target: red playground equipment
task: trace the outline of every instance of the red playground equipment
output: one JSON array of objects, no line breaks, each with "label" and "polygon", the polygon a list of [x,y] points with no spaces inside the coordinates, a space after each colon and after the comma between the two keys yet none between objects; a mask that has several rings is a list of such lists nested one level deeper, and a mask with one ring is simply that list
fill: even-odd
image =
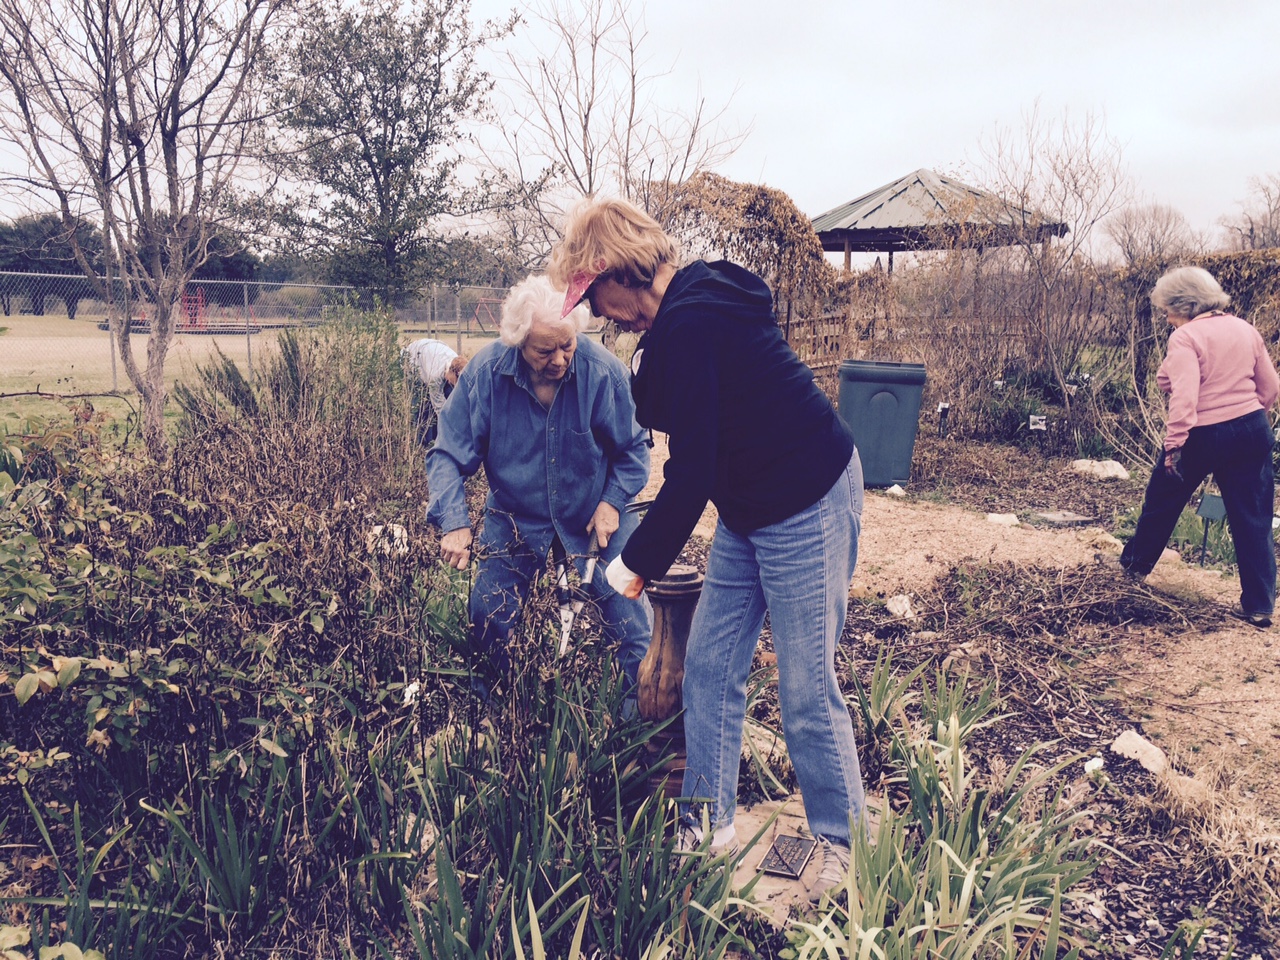
[{"label": "red playground equipment", "polygon": [[182,319],[179,324],[180,328],[193,329],[204,329],[206,322],[206,302],[203,288],[197,288],[192,292],[184,292],[182,296]]},{"label": "red playground equipment", "polygon": [[479,298],[475,305],[473,316],[481,331],[488,333],[489,329],[485,324],[482,315],[488,319],[496,330],[499,324],[497,316],[494,312],[494,306],[500,308],[503,300],[494,298]]}]

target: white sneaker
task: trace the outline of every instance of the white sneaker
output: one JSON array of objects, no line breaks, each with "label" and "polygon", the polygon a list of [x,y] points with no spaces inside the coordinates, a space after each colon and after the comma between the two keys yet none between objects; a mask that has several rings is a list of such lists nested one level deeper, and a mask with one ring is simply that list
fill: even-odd
[{"label": "white sneaker", "polygon": [[[738,853],[739,847],[735,830],[732,824],[719,826],[714,832],[707,853],[713,858],[728,855],[732,856]],[[677,852],[685,854],[696,853],[702,846],[705,835],[702,828],[688,823],[681,823],[678,829]]]},{"label": "white sneaker", "polygon": [[824,896],[834,896],[844,884],[849,872],[851,856],[850,847],[824,838],[819,838],[819,851],[823,858],[818,877],[810,891],[809,897],[812,902],[816,903],[822,900]]}]

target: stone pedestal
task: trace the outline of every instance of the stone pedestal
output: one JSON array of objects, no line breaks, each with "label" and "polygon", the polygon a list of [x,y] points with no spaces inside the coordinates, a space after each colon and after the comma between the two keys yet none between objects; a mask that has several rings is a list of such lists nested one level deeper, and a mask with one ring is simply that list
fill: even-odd
[{"label": "stone pedestal", "polygon": [[638,671],[638,709],[644,719],[655,722],[676,718],[652,740],[651,751],[656,755],[671,753],[672,757],[663,767],[654,771],[653,789],[677,797],[681,790],[685,760],[684,734],[680,714],[682,710],[682,686],[686,648],[692,620],[704,579],[693,566],[673,565],[666,577],[645,587],[653,608],[654,631],[649,650]]}]

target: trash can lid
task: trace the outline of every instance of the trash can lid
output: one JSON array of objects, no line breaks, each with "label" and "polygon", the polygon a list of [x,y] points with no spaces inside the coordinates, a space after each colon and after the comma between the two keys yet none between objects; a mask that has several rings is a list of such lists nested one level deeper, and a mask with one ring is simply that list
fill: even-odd
[{"label": "trash can lid", "polygon": [[846,360],[840,364],[839,375],[842,380],[888,383],[923,384],[926,378],[924,364],[892,361]]}]

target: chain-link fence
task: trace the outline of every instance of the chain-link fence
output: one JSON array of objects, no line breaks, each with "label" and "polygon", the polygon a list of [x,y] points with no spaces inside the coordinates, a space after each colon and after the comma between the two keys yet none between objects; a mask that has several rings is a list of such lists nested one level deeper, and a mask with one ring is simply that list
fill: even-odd
[{"label": "chain-link fence", "polygon": [[[108,305],[83,276],[0,272],[0,395],[39,391],[62,395],[130,390],[130,384],[112,344],[108,328]],[[349,305],[371,307],[377,298],[355,287],[215,280],[198,280],[189,284],[181,300],[167,370],[171,379],[183,378],[221,353],[241,364],[252,378],[255,360],[274,345],[280,328],[322,323]],[[441,339],[468,355],[497,334],[505,287],[435,285],[424,289],[393,310],[407,340],[421,335]],[[800,357],[814,368],[823,387],[833,393],[839,361],[849,355],[850,326],[844,314],[811,319],[793,318],[784,322],[786,336]],[[123,285],[116,284],[116,309],[131,316],[135,355],[140,365],[145,363],[145,344],[153,308],[147,301],[127,298]]]},{"label": "chain-link fence", "polygon": [[[82,276],[0,272],[0,395],[38,391],[62,395],[129,390],[130,386],[112,344],[108,327],[108,305],[95,286]],[[220,352],[244,365],[252,378],[255,355],[274,344],[280,328],[320,324],[348,305],[371,306],[376,297],[354,287],[198,279],[189,284],[181,300],[167,367],[170,377],[179,379]],[[462,340],[496,335],[505,288],[436,286],[425,290],[394,311],[407,336],[423,335]],[[135,355],[140,365],[145,363],[145,344],[154,307],[144,300],[129,297],[123,283],[112,284],[118,314],[131,316]]]},{"label": "chain-link fence", "polygon": [[435,285],[422,290],[419,295],[395,311],[397,321],[410,331],[441,335],[458,334],[465,336],[496,336],[503,301],[509,289],[504,287],[466,286],[458,287]]},{"label": "chain-link fence", "polygon": [[[178,333],[220,332],[226,327],[243,331],[246,325],[259,329],[320,322],[334,309],[359,298],[361,292],[352,287],[220,280],[199,280],[189,283],[179,305]],[[0,307],[6,322],[25,317],[106,323],[109,305],[98,292],[105,282],[92,283],[83,276],[30,273],[0,272]],[[145,332],[152,307],[145,299],[130,296],[128,285],[114,278],[109,286],[118,309],[129,313],[138,332]]]}]

